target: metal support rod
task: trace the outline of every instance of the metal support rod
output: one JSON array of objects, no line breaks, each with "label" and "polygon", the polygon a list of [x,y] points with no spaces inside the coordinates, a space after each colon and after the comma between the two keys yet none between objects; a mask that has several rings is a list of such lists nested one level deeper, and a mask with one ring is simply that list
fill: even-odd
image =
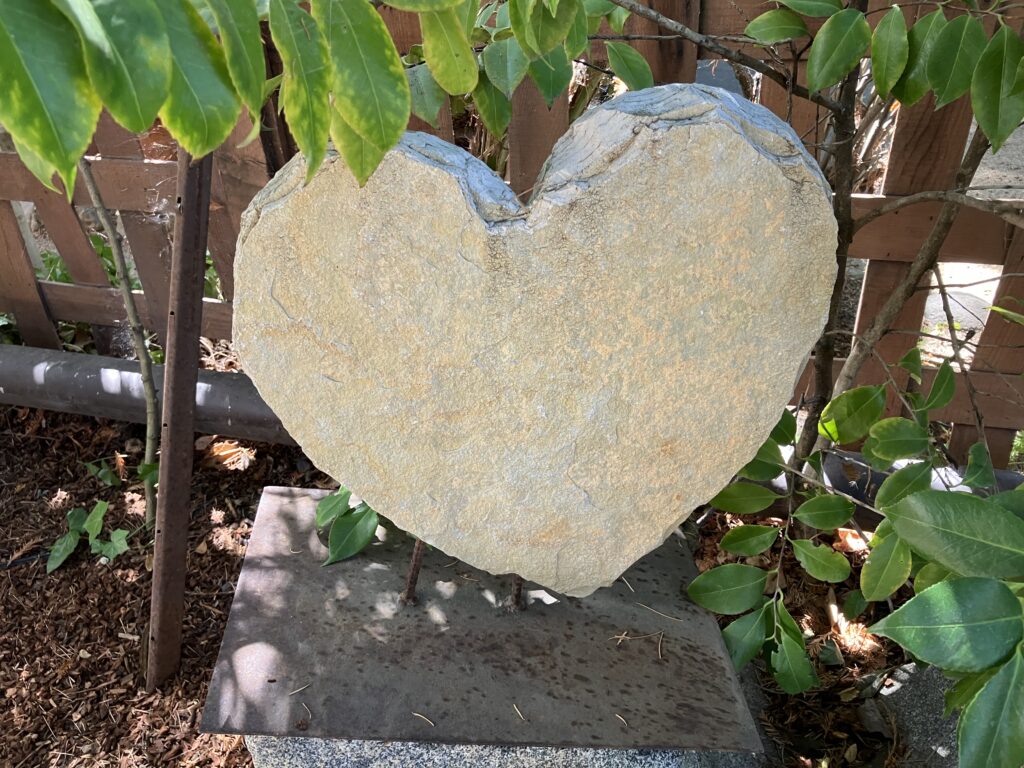
[{"label": "metal support rod", "polygon": [[176,673],[180,662],[186,571],[194,433],[195,390],[198,372],[199,341],[211,182],[212,156],[208,155],[194,163],[188,153],[178,148],[177,206],[172,256],[161,433],[161,448],[150,619],[147,636],[146,689],[150,692]]},{"label": "metal support rod", "polygon": [[412,605],[417,603],[416,588],[424,554],[426,547],[425,543],[420,539],[416,539],[413,549],[406,581],[405,588],[400,598],[403,603]]}]

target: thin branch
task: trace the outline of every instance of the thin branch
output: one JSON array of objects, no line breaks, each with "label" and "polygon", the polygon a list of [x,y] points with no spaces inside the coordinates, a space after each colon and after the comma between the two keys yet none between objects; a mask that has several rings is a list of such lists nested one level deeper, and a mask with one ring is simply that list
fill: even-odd
[{"label": "thin branch", "polygon": [[[157,396],[152,369],[152,362],[146,343],[145,332],[136,307],[125,256],[120,237],[110,212],[105,205],[92,173],[90,162],[83,158],[79,161],[79,171],[104,230],[107,236],[113,257],[117,279],[132,336],[134,348],[139,361],[146,408],[146,432],[144,462],[152,466],[157,460],[157,444],[159,433]],[[145,518],[147,528],[152,529],[155,522],[156,506],[155,473],[149,471],[144,481],[146,507]]]},{"label": "thin branch", "polygon": [[977,198],[954,191],[925,191],[891,199],[857,219],[854,225],[855,232],[882,216],[912,205],[935,201],[954,204],[965,207],[969,207],[996,215],[1014,226],[1024,228],[1024,201],[1017,203]]}]

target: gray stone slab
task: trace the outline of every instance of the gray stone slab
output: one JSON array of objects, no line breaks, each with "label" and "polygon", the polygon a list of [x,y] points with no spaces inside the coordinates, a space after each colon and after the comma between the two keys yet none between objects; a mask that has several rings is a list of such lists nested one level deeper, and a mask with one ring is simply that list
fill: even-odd
[{"label": "gray stone slab", "polygon": [[943,718],[944,696],[951,683],[937,667],[929,667],[922,670],[912,663],[893,671],[880,693],[880,700],[885,708],[890,711],[895,719],[900,741],[907,747],[907,764],[927,768],[954,768],[958,765],[956,736],[957,716]]},{"label": "gray stone slab", "polygon": [[[409,536],[391,528],[362,555],[326,569],[319,565],[326,552],[314,533],[314,507],[323,492],[267,487],[261,501],[201,723],[204,731],[299,738],[311,750],[319,738],[379,742],[420,742],[501,747],[580,747],[592,750],[728,750],[760,752],[760,741],[712,617],[686,600],[682,588],[696,575],[691,555],[677,536],[639,562],[612,586],[584,599],[568,598],[526,585],[530,608],[512,615],[501,603],[512,580],[480,572],[431,549],[426,555],[420,580],[420,604],[411,608],[398,605],[411,544]],[[391,765],[365,754],[348,765]],[[583,765],[568,752],[558,751],[558,765]],[[474,765],[508,764],[492,755]],[[263,750],[275,749],[272,741],[252,739]],[[636,762],[640,765],[684,765],[678,762]],[[385,750],[377,743],[360,749]]]}]

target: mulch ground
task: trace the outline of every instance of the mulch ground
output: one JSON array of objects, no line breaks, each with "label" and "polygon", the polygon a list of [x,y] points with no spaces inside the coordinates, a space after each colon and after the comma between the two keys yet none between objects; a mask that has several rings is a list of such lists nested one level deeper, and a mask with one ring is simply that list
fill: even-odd
[{"label": "mulch ground", "polygon": [[[240,738],[198,734],[198,723],[259,496],[265,485],[330,486],[330,480],[315,470],[298,449],[206,439],[197,443],[195,476],[191,490],[192,513],[181,673],[153,695],[143,692],[140,661],[149,611],[150,548],[141,527],[144,511],[140,484],[131,469],[140,461],[142,427],[55,413],[0,406],[0,694],[0,766],[6,768],[50,766],[212,766],[236,768],[252,765]],[[45,574],[46,550],[66,529],[65,513],[73,507],[91,508],[98,499],[110,502],[104,532],[120,527],[134,532],[130,551],[103,565],[84,543],[59,570]],[[120,487],[110,487],[89,474],[84,463],[106,459],[116,470],[122,456],[127,473]]]}]

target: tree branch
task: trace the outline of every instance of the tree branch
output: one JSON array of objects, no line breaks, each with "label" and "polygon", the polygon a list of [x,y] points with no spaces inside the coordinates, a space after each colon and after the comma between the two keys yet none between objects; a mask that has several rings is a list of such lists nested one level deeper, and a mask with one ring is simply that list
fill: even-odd
[{"label": "tree branch", "polygon": [[880,217],[908,206],[928,202],[937,201],[975,209],[990,213],[1017,227],[1024,228],[1024,201],[1017,202],[983,199],[974,197],[955,191],[926,191],[889,200],[856,220],[853,227],[855,233]]}]

